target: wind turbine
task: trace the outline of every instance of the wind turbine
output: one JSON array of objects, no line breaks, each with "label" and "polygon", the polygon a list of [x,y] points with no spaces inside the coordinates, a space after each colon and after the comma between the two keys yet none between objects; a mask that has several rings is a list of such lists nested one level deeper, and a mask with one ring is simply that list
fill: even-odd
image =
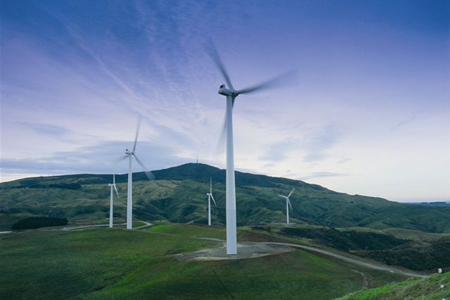
[{"label": "wind turbine", "polygon": [[212,191],[212,180],[210,177],[210,192],[206,194],[208,197],[208,226],[211,226],[211,198],[214,202],[215,206],[217,206],[217,205],[213,196]]},{"label": "wind turbine", "polygon": [[208,49],[209,54],[213,60],[224,78],[226,85],[222,84],[219,89],[218,93],[226,97],[226,113],[224,125],[222,133],[221,142],[226,132],[226,158],[227,162],[226,177],[226,232],[227,254],[237,254],[236,202],[235,185],[234,159],[233,140],[233,128],[232,117],[233,109],[236,97],[242,94],[247,94],[273,87],[275,87],[289,76],[293,75],[292,72],[285,73],[271,80],[246,88],[238,90],[234,89],[229,76],[215,47],[211,40]]},{"label": "wind turbine", "polygon": [[116,193],[118,197],[119,196],[117,188],[115,182],[115,174],[113,174],[113,182],[112,184],[108,184],[108,187],[109,185],[111,190],[110,197],[110,212],[109,227],[112,228],[113,226],[113,201],[114,189]]},{"label": "wind turbine", "polygon": [[127,229],[132,229],[132,172],[132,158],[134,158],[138,164],[142,167],[144,172],[149,180],[151,180],[154,178],[153,174],[149,171],[141,161],[136,155],[136,149],[138,137],[140,129],[141,121],[140,116],[138,119],[136,131],[135,139],[132,152],[126,148],[125,155],[121,160],[124,160],[128,158],[129,162],[128,182],[127,199]]},{"label": "wind turbine", "polygon": [[293,193],[295,189],[294,187],[289,194],[290,195],[286,196],[279,194],[279,196],[286,199],[286,215],[287,219],[286,224],[289,224],[289,208],[290,206],[292,210],[293,209],[291,203],[289,199],[290,197]]}]

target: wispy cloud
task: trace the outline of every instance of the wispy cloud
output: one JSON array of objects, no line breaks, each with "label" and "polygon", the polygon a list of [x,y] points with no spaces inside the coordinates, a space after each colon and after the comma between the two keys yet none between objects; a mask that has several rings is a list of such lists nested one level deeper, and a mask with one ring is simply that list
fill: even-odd
[{"label": "wispy cloud", "polygon": [[413,122],[423,114],[425,113],[423,112],[416,112],[405,118],[401,120],[397,123],[393,125],[390,129],[393,131],[397,130]]},{"label": "wispy cloud", "polygon": [[304,157],[304,161],[311,163],[315,162],[320,161],[332,155],[329,150],[338,143],[342,136],[342,131],[335,125],[328,125],[317,132],[313,133],[310,137],[306,142],[307,144],[306,149],[307,153]]},{"label": "wispy cloud", "polygon": [[276,142],[266,147],[267,149],[264,154],[260,157],[261,160],[273,162],[279,162],[284,160],[288,158],[288,157],[287,153],[292,150],[296,148],[296,144],[293,141],[289,140],[285,140],[287,141],[280,142]]},{"label": "wispy cloud", "polygon": [[343,173],[333,172],[314,172],[305,177],[299,178],[302,180],[307,180],[316,178],[333,177],[339,177],[354,176],[354,174]]},{"label": "wispy cloud", "polygon": [[[21,173],[29,173],[30,170],[38,170],[43,174],[57,174],[90,173],[102,173],[127,172],[128,165],[124,162],[120,162],[120,158],[124,156],[125,149],[132,147],[132,143],[128,142],[104,142],[95,146],[85,147],[80,147],[76,151],[49,153],[49,155],[33,159],[26,159],[2,158],[0,161],[2,172]],[[170,148],[153,145],[147,142],[139,142],[136,151],[137,155],[144,164],[151,170],[153,170],[167,167],[167,164],[174,165],[180,164],[186,162],[186,158],[178,157],[176,152]],[[141,167],[135,164],[133,171],[141,171]]]},{"label": "wispy cloud", "polygon": [[[424,3],[407,12],[395,5],[388,8],[367,10],[364,5],[352,7],[352,14],[336,14],[330,19],[330,7],[302,1],[289,1],[280,5],[274,2],[210,1],[109,1],[48,1],[6,1],[2,2],[1,119],[2,162],[10,168],[1,172],[30,174],[57,172],[111,172],[97,153],[109,158],[129,147],[125,141],[133,139],[136,114],[144,116],[141,141],[151,149],[142,151],[142,159],[166,167],[199,156],[201,161],[218,165],[219,158],[214,156],[225,109],[225,99],[216,92],[223,79],[204,50],[205,38],[214,39],[236,87],[245,87],[297,67],[301,78],[295,87],[239,97],[234,111],[235,167],[273,175],[297,177],[316,176],[325,185],[337,183],[349,192],[378,194],[382,191],[426,195],[431,190],[448,195],[448,148],[448,24],[435,17],[435,11],[446,11],[444,2]],[[372,175],[370,183],[355,176],[350,182],[330,175],[353,173]],[[358,11],[380,21],[382,26],[373,27],[373,22],[361,22]],[[417,21],[418,11],[421,17],[421,31],[403,25]],[[348,12],[347,7],[335,3],[333,9]],[[411,188],[411,182],[423,182]],[[115,143],[120,146],[108,148]]]}]

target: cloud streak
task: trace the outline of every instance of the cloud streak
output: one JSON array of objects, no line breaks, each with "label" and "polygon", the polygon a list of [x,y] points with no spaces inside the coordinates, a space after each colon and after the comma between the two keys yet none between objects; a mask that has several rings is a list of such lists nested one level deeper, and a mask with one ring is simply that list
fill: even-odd
[{"label": "cloud streak", "polygon": [[308,139],[306,149],[307,153],[304,157],[304,162],[311,163],[317,162],[325,159],[332,155],[329,150],[330,150],[338,143],[342,136],[342,133],[340,129],[338,129],[336,125],[327,125],[326,127],[319,130],[316,134],[312,136]]},{"label": "cloud streak", "polygon": [[[158,164],[162,168],[194,159],[198,155],[203,162],[223,166],[224,157],[214,156],[225,110],[225,99],[216,92],[223,79],[205,53],[204,45],[207,38],[213,38],[237,88],[245,87],[295,68],[300,71],[298,83],[294,86],[239,98],[234,111],[235,163],[237,168],[270,175],[302,178],[313,176],[325,186],[336,184],[335,189],[356,193],[404,198],[426,196],[428,191],[438,191],[434,198],[450,197],[448,189],[449,173],[448,101],[449,97],[448,24],[435,15],[448,16],[448,4],[443,2],[419,3],[406,12],[402,1],[388,7],[379,3],[351,5],[331,3],[325,7],[319,3],[292,1],[279,4],[272,1],[238,2],[185,1],[176,3],[164,1],[23,1],[7,1],[2,5],[1,106],[2,174],[53,172],[112,172],[98,154],[109,158],[129,147],[127,141],[133,138],[137,113],[144,117],[141,141],[144,148],[142,161]],[[342,181],[337,174],[366,174]],[[362,22],[361,15],[375,22]],[[427,112],[418,116],[407,112]],[[404,24],[418,24],[415,29]]]}]

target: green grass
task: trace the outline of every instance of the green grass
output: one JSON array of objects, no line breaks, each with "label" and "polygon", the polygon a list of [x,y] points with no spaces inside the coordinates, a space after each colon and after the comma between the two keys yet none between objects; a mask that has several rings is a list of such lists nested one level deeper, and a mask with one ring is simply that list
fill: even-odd
[{"label": "green grass", "polygon": [[151,232],[155,232],[167,234],[175,234],[181,236],[198,236],[212,238],[225,239],[226,235],[225,228],[221,227],[212,226],[210,227],[192,224],[193,225],[179,224],[167,224],[163,225],[158,225],[150,227],[147,231]]},{"label": "green grass", "polygon": [[[359,276],[347,270],[343,269],[338,265],[308,253],[300,251],[288,254],[245,260],[218,262],[190,262],[182,264],[172,259],[165,259],[142,266],[116,285],[91,294],[86,299],[111,299],[114,295],[114,299],[261,299],[290,299],[297,294],[303,294],[302,299],[332,299],[347,290],[358,290],[361,285]],[[321,288],[326,285],[326,290]]]},{"label": "green grass", "polygon": [[[339,298],[339,300],[396,300],[400,299],[405,300],[439,300],[450,297],[450,273],[440,274],[423,279],[410,279],[403,282],[390,284],[381,287],[355,293]],[[441,284],[445,286],[444,289],[440,288]]]},{"label": "green grass", "polygon": [[147,224],[141,221],[133,221],[132,223],[132,227],[134,228],[144,226]]},{"label": "green grass", "polygon": [[[4,236],[0,236],[0,299],[112,299],[157,299],[291,299],[301,295],[301,299],[331,299],[362,288],[362,276],[350,269],[357,269],[363,271],[378,285],[403,278],[389,273],[382,274],[346,265],[334,260],[298,250],[289,253],[252,259],[208,262],[180,262],[172,255],[213,247],[221,246],[221,243],[192,238],[198,236],[224,238],[224,228],[176,224],[174,225],[159,225],[145,231],[134,231],[102,228],[79,231],[32,231]],[[247,229],[240,230],[241,235],[247,234],[247,238],[265,239],[266,235]]]},{"label": "green grass", "polygon": [[1,267],[0,278],[0,299],[15,299],[22,298],[45,299],[64,299],[87,292],[100,289],[113,283],[125,276],[143,263],[153,259],[169,254],[193,251],[211,245],[211,242],[191,239],[183,240],[176,237],[153,235],[144,232],[130,231],[119,229],[93,229],[89,230],[70,232],[61,232],[35,231],[1,237],[0,244],[0,263]]}]

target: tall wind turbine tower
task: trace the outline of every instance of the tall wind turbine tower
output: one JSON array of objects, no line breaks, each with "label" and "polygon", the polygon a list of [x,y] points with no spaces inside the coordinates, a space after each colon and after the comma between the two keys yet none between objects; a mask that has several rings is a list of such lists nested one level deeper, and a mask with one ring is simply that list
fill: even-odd
[{"label": "tall wind turbine tower", "polygon": [[226,172],[226,232],[227,254],[237,254],[237,240],[236,205],[235,182],[234,159],[233,134],[233,122],[232,117],[235,100],[240,94],[247,94],[274,87],[289,76],[293,75],[292,72],[286,73],[271,80],[244,89],[238,90],[234,89],[229,76],[214,45],[211,40],[210,47],[208,47],[209,53],[222,75],[226,83],[220,86],[218,93],[226,97],[226,113],[224,125],[224,132],[226,132],[226,162],[227,167]]},{"label": "tall wind turbine tower", "polygon": [[111,190],[110,193],[110,210],[109,227],[112,228],[113,226],[113,199],[114,191],[116,192],[117,196],[119,196],[117,188],[115,182],[115,174],[113,174],[113,182],[112,184],[108,184],[108,187],[109,185]]},{"label": "tall wind turbine tower", "polygon": [[206,194],[208,197],[208,226],[211,226],[211,199],[212,199],[216,207],[217,205],[213,196],[212,191],[212,178],[210,178],[210,192]]},{"label": "tall wind turbine tower", "polygon": [[141,118],[138,118],[138,121],[136,131],[135,139],[132,151],[126,149],[125,156],[120,160],[124,160],[128,158],[129,164],[128,178],[127,201],[127,229],[132,229],[132,206],[133,202],[132,197],[132,160],[133,156],[136,161],[142,168],[148,179],[150,180],[154,179],[154,175],[150,172],[136,155],[136,149],[138,137],[140,129],[141,122]]},{"label": "tall wind turbine tower", "polygon": [[286,199],[286,217],[287,219],[286,224],[289,224],[289,206],[292,210],[293,209],[290,201],[290,197],[293,193],[295,190],[295,188],[293,188],[289,194],[290,195],[286,196],[279,194],[279,196]]}]

